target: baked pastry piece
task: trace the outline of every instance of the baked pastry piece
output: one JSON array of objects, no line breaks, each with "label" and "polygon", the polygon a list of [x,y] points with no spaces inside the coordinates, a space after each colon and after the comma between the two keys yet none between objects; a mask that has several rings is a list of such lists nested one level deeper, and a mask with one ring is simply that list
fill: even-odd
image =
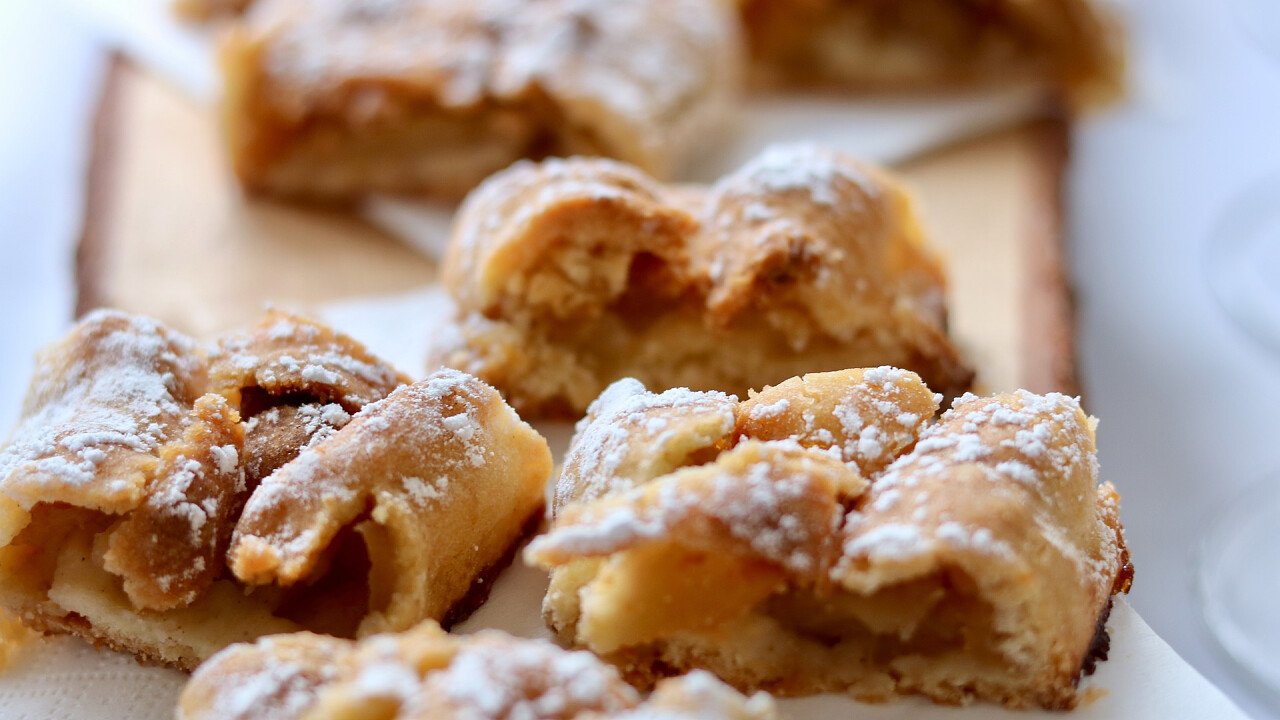
[{"label": "baked pastry piece", "polygon": [[237,17],[251,6],[254,0],[174,0],[173,5],[174,12],[183,19],[194,22],[206,22]]},{"label": "baked pastry piece", "polygon": [[742,46],[732,9],[720,0],[550,0],[258,0],[221,46],[226,134],[235,171],[248,189],[311,198],[348,198],[375,191],[459,198],[490,174],[521,158],[576,154],[615,156],[663,176],[675,171],[726,115],[739,85]]},{"label": "baked pastry piece", "polygon": [[467,636],[449,635],[430,621],[402,634],[372,636],[358,643],[305,633],[264,638],[251,645],[236,645],[218,654],[196,672],[181,696],[178,717],[182,720],[314,720],[356,717],[383,720],[397,718],[563,720],[647,719],[694,720],[770,720],[777,717],[772,700],[762,693],[747,699],[704,672],[664,681],[646,701],[619,677],[615,669],[586,652],[563,650],[548,642],[515,638],[491,629]]},{"label": "baked pastry piece", "polygon": [[1105,622],[1113,593],[1127,591],[1132,575],[1118,517],[1118,497],[1111,484],[1098,485],[1093,423],[1073,398],[1020,392],[990,397],[963,396],[933,425],[929,421],[939,401],[913,373],[884,367],[796,377],[740,403],[713,393],[648,393],[631,380],[616,384],[596,403],[572,444],[558,485],[554,527],[528,547],[526,558],[553,571],[543,613],[561,641],[594,650],[643,686],[671,672],[704,667],[736,687],[794,694],[834,691],[872,700],[917,693],[948,704],[983,699],[1018,707],[1070,708],[1076,701],[1076,683],[1106,651]]},{"label": "baked pastry piece", "polygon": [[[302,318],[272,311],[259,328],[224,340],[211,357],[191,340],[153,321],[112,311],[97,311],[85,317],[64,340],[43,352],[17,428],[0,454],[0,604],[37,630],[76,634],[154,662],[189,669],[224,646],[266,634],[306,629],[348,636],[409,627],[425,618],[446,618],[467,608],[471,586],[509,554],[531,520],[540,519],[551,456],[544,440],[516,416],[491,387],[456,371],[441,371],[414,385],[349,338]],[[273,412],[288,419],[256,423]],[[258,468],[253,486],[246,468]]]},{"label": "baked pastry piece", "polygon": [[456,323],[435,342],[431,362],[462,369],[493,383],[525,416],[578,416],[611,381],[632,375],[652,388],[685,387],[740,393],[808,371],[887,363],[912,368],[943,393],[966,391],[973,377],[946,333],[945,280],[942,264],[926,245],[908,194],[892,176],[834,151],[810,145],[774,146],[739,170],[708,187],[663,186],[636,169],[607,160],[575,159],[519,164],[489,180],[467,199],[455,224],[442,273],[457,308]]},{"label": "baked pastry piece", "polygon": [[1110,99],[1123,85],[1123,47],[1117,23],[1092,0],[739,0],[757,78],[766,85],[837,87],[860,89],[952,89],[965,86],[1037,82],[1063,91],[1078,103]]},{"label": "baked pastry piece", "polygon": [[254,328],[220,337],[211,367],[211,390],[224,396],[238,408],[247,424],[243,468],[250,491],[265,477],[295,457],[302,448],[322,441],[347,424],[354,413],[391,393],[397,387],[411,382],[410,378],[369,353],[359,342],[320,324],[279,309],[268,310]]}]

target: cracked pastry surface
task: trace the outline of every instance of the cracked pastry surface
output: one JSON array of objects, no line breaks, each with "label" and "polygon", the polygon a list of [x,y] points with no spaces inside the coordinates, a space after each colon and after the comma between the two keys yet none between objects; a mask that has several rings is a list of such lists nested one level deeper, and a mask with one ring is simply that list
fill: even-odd
[{"label": "cracked pastry surface", "polygon": [[1124,69],[1122,38],[1116,21],[1091,0],[738,0],[752,57],[755,79],[764,85],[887,90],[953,90],[957,87],[1035,83],[1059,90],[1079,105],[1111,99],[1122,90]]},{"label": "cracked pastry surface", "polygon": [[973,375],[946,333],[945,277],[942,265],[925,242],[908,194],[893,177],[832,150],[804,144],[772,147],[736,172],[707,187],[664,186],[635,168],[607,160],[575,159],[519,164],[487,181],[468,198],[456,220],[443,271],[444,284],[456,303],[455,323],[434,340],[431,363],[460,368],[494,384],[525,416],[578,416],[613,380],[634,376],[652,388],[687,387],[739,394],[805,372],[884,364],[910,367],[943,393],[956,394],[969,388]]},{"label": "cracked pastry surface", "polygon": [[113,311],[94,311],[40,357],[18,426],[0,452],[0,605],[37,630],[76,634],[149,661],[189,669],[224,646],[263,635],[305,629],[354,637],[457,613],[481,575],[504,559],[543,506],[542,490],[552,464],[545,441],[515,415],[492,388],[462,373],[444,370],[414,384],[352,340],[318,323],[280,311],[270,311],[256,328],[224,339],[210,350],[152,320]]},{"label": "cracked pastry surface", "polygon": [[747,698],[703,672],[663,681],[646,700],[620,678],[616,670],[585,651],[566,651],[546,641],[519,639],[491,629],[466,636],[448,635],[430,621],[401,634],[374,635],[357,643],[305,633],[264,638],[251,645],[238,645],[221,652],[197,671],[181,696],[178,715],[181,720],[315,720],[352,717],[385,720],[396,718],[582,720],[666,718],[696,720],[772,720],[777,717],[773,702],[763,693]]},{"label": "cracked pastry surface", "polygon": [[[805,375],[762,390],[741,403],[720,394],[679,390],[654,395],[634,381],[619,381],[604,394],[579,426],[557,488],[554,525],[526,549],[526,559],[553,573],[543,607],[548,624],[562,642],[596,651],[640,686],[691,667],[707,669],[740,689],[796,694],[846,692],[870,701],[917,693],[946,704],[985,700],[1016,707],[1070,708],[1083,670],[1093,668],[1113,594],[1127,591],[1132,577],[1112,485],[1098,482],[1093,421],[1071,397],[1020,392],[984,398],[965,394],[934,422],[940,400],[910,371],[884,367]],[[663,462],[636,462],[650,448]]]},{"label": "cracked pastry surface", "polygon": [[224,125],[235,172],[250,190],[321,199],[348,199],[372,192],[423,194],[457,199],[490,174],[521,158],[579,154],[618,157],[662,176],[675,172],[725,119],[737,94],[743,59],[739,28],[731,9],[718,0],[554,0],[534,3],[516,0],[258,0],[224,40],[220,54],[225,86]]}]

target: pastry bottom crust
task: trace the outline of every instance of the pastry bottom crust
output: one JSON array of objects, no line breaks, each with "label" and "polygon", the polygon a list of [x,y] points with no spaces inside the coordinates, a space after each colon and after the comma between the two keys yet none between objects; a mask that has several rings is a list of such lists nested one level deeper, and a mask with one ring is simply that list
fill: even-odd
[{"label": "pastry bottom crust", "polygon": [[[39,577],[15,575],[14,554],[0,548],[0,604],[10,608],[26,625],[41,633],[75,635],[96,646],[130,654],[143,663],[191,671],[212,654],[236,642],[249,642],[261,636],[303,630],[336,630],[345,636],[354,636],[355,623],[366,613],[361,605],[342,607],[347,599],[368,597],[364,578],[320,579],[332,601],[327,608],[301,607],[276,588],[260,587],[247,592],[244,586],[227,579],[217,580],[202,597],[188,607],[162,612],[136,611],[123,590],[121,580],[103,569],[101,548],[95,548],[92,531],[67,541],[56,559],[42,568],[47,586],[41,594]],[[539,505],[522,524],[520,532],[478,574],[466,594],[455,602],[445,616],[444,627],[463,621],[484,603],[498,574],[509,565],[517,550],[542,522],[543,508]],[[287,611],[294,619],[279,616]]]},{"label": "pastry bottom crust", "polygon": [[[926,613],[910,642],[900,642],[889,632],[872,632],[861,619],[878,615],[890,624],[920,587],[916,580],[857,601],[857,612],[841,616],[838,597],[828,603],[806,601],[789,607],[775,598],[715,634],[687,633],[602,654],[633,684],[643,689],[693,668],[706,669],[741,691],[764,690],[783,697],[826,693],[849,694],[864,702],[883,703],[905,695],[920,695],[942,704],[963,705],[979,699],[1014,708],[1072,709],[1079,702],[1076,690],[1081,676],[1091,674],[1097,661],[1106,659],[1109,643],[1105,625],[1113,601],[1108,595],[1097,612],[1097,629],[1083,658],[1076,648],[1057,648],[1049,654],[1051,660],[1030,673],[1026,667],[1014,668],[994,648],[1000,645],[1033,643],[1036,638],[993,629],[1009,621],[996,617],[992,607],[978,597],[952,594]],[[600,566],[588,559],[553,571],[543,616],[561,644],[575,647],[581,614],[580,595]]]}]

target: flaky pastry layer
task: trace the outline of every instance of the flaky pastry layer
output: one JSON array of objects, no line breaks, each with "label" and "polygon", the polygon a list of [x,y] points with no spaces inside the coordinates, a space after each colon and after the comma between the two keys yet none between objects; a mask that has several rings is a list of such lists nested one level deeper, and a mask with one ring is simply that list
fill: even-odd
[{"label": "flaky pastry layer", "polygon": [[1118,497],[1111,484],[1098,485],[1093,422],[1071,397],[1020,392],[984,398],[966,394],[934,423],[940,400],[913,373],[885,367],[806,375],[765,389],[743,402],[719,394],[682,391],[649,394],[635,381],[621,381],[604,394],[578,429],[558,484],[553,528],[529,546],[525,558],[553,571],[543,614],[561,641],[597,652],[642,686],[672,672],[705,668],[740,689],[796,694],[843,691],[870,701],[917,693],[947,704],[982,699],[1016,707],[1070,708],[1075,704],[1078,679],[1105,650],[1101,635],[1113,593],[1127,591],[1132,574],[1118,516]]},{"label": "flaky pastry layer", "polygon": [[440,371],[415,385],[354,341],[320,324],[280,311],[270,311],[256,328],[225,338],[209,351],[151,320],[99,310],[85,317],[65,339],[42,354],[18,427],[0,453],[0,605],[40,631],[73,633],[153,662],[189,669],[228,644],[303,628],[347,637],[410,627],[425,618],[456,618],[494,565],[503,561],[540,511],[551,461],[546,442],[508,407],[492,387],[456,371]]},{"label": "flaky pastry layer", "polygon": [[401,634],[371,636],[357,643],[305,633],[264,638],[253,644],[230,647],[199,668],[181,696],[178,717],[184,720],[312,720],[357,717],[373,720],[423,718],[479,720],[513,718],[528,720],[643,720],[650,717],[674,720],[771,720],[777,717],[771,698],[762,694],[747,698],[703,672],[666,680],[646,700],[620,678],[616,670],[587,652],[563,650],[546,641],[518,639],[492,629],[467,636],[448,635],[430,621]]},{"label": "flaky pastry layer", "polygon": [[973,376],[945,331],[945,278],[941,264],[925,242],[908,194],[893,177],[834,151],[807,144],[773,148],[710,187],[666,187],[634,168],[606,160],[574,159],[520,164],[490,179],[467,199],[456,222],[444,266],[444,281],[457,306],[455,323],[434,344],[432,362],[466,370],[496,385],[522,414],[578,417],[604,388],[621,377],[635,377],[651,387],[688,387],[739,394],[801,373],[866,365],[894,364],[918,371],[938,390],[954,395],[967,389]]},{"label": "flaky pastry layer", "polygon": [[554,0],[534,3],[512,0],[259,0],[222,43],[221,60],[225,85],[224,118],[234,169],[249,189],[316,198],[352,198],[368,192],[399,192],[459,198],[484,178],[521,158],[584,154],[618,157],[664,176],[676,171],[726,116],[738,89],[743,50],[732,11],[718,0]]}]

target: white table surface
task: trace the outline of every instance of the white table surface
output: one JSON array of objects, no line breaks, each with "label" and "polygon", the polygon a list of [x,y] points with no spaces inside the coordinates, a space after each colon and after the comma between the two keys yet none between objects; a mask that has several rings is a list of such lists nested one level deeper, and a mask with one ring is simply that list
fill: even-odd
[{"label": "white table surface", "polygon": [[[1128,104],[1083,124],[1074,143],[1068,218],[1079,306],[1082,372],[1090,411],[1100,417],[1103,473],[1120,487],[1125,499],[1123,512],[1138,571],[1132,602],[1147,622],[1197,668],[1257,717],[1280,718],[1280,702],[1251,686],[1219,653],[1199,619],[1192,580],[1200,534],[1227,498],[1280,467],[1273,417],[1280,400],[1280,358],[1262,349],[1227,320],[1214,301],[1205,282],[1202,257],[1205,238],[1228,201],[1257,180],[1280,171],[1280,48],[1270,55],[1253,41],[1221,0],[1130,0],[1134,64],[1140,84]],[[64,17],[50,0],[0,0],[0,272],[0,424],[8,428],[16,414],[35,347],[59,335],[71,313],[71,260],[79,227],[84,157],[102,58],[87,32]]]}]

